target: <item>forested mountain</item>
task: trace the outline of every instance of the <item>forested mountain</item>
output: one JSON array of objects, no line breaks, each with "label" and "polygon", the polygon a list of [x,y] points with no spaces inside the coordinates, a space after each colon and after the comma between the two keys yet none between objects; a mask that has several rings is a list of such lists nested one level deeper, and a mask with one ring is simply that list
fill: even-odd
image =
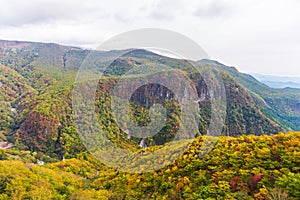
[{"label": "forested mountain", "polygon": [[219,63],[215,61],[202,60],[198,62],[210,63],[215,66],[225,71],[229,74],[248,91],[255,100],[265,114],[279,124],[286,130],[300,130],[300,122],[299,118],[300,114],[300,89],[289,88],[279,89],[271,88],[261,83],[251,76],[250,75],[238,72],[235,67],[228,67]]},{"label": "forested mountain", "polygon": [[[54,44],[10,41],[1,40],[0,48],[0,141],[14,143],[14,148],[1,151],[0,160],[20,160],[20,162],[10,161],[1,162],[0,187],[0,199],[25,199],[35,195],[41,195],[35,185],[26,185],[17,192],[13,189],[24,177],[18,173],[28,174],[32,179],[41,184],[53,199],[143,199],[147,198],[170,199],[214,199],[252,197],[263,199],[269,195],[267,189],[279,187],[287,191],[281,193],[298,199],[299,193],[293,191],[297,184],[299,169],[299,133],[292,133],[286,136],[282,133],[277,136],[265,136],[271,134],[300,130],[300,90],[288,88],[284,89],[276,89],[266,86],[249,75],[241,73],[236,69],[211,60],[192,61],[169,58],[142,49],[102,51],[94,51]],[[142,66],[152,66],[165,65],[177,71],[180,75],[188,77],[201,101],[197,101],[198,125],[192,138],[196,138],[189,151],[171,166],[150,174],[131,175],[117,172],[101,164],[89,155],[81,141],[74,123],[75,117],[72,111],[72,98],[77,72],[81,65],[89,57],[88,64],[96,66],[96,73],[104,77],[98,84],[95,99],[95,109],[98,121],[111,141],[117,146],[134,151],[144,151],[138,145],[141,138],[129,137],[127,132],[119,128],[111,113],[111,100],[112,90],[121,76],[127,81],[136,77],[125,75],[127,71]],[[167,118],[165,124],[156,136],[145,138],[145,143],[151,151],[172,141],[181,125],[180,118],[180,106],[171,90],[154,83],[140,87],[130,98],[130,116],[136,124],[143,126],[149,123],[149,108],[155,104],[160,104],[167,109]],[[194,65],[198,68],[216,70],[221,76],[226,94],[226,115],[222,135],[231,137],[224,137],[213,152],[205,161],[197,157],[197,150],[206,134],[210,123],[212,109],[211,94],[201,74],[192,69]],[[48,163],[45,168],[28,164],[41,160]],[[19,168],[6,178],[8,167]],[[110,59],[123,52],[125,53],[110,63]],[[172,85],[178,84],[175,79],[169,80]],[[30,195],[26,196],[24,191],[30,191]],[[66,162],[57,162],[65,158]],[[296,180],[290,182],[289,177]],[[65,182],[60,180],[67,178]],[[242,155],[243,161],[239,160]]]},{"label": "forested mountain", "polygon": [[[44,152],[52,156],[58,154],[62,155],[67,153],[72,155],[84,147],[75,148],[71,145],[80,145],[73,122],[72,110],[72,91],[77,71],[85,58],[89,55],[90,51],[77,48],[53,44],[7,41],[0,41],[1,67],[1,98],[2,104],[1,124],[1,134],[3,139],[14,143],[18,142],[22,148]],[[227,114],[223,134],[231,135],[250,134],[276,133],[280,131],[299,130],[300,100],[298,90],[286,89],[278,90],[270,88],[260,83],[249,75],[240,73],[234,68],[225,66],[215,61],[206,60],[193,63],[200,67],[210,67],[221,71],[226,92],[227,108]],[[179,70],[186,68],[190,65],[188,61],[168,58],[143,50],[134,50],[112,62],[108,71],[103,72],[103,68],[111,57],[118,53],[118,51],[100,52],[94,53],[98,58],[99,73],[104,73],[116,76],[122,75],[125,71],[140,65],[156,65],[163,64]],[[210,118],[210,103],[208,91],[203,79],[194,72],[190,71],[188,75],[194,83],[199,96],[204,96],[203,102],[199,103],[201,123],[199,125],[199,134],[205,134]],[[170,126],[165,126],[160,135],[155,138],[154,144],[162,144],[172,139],[172,132],[177,132]],[[154,98],[158,96],[165,100],[167,94],[166,89],[160,89],[158,85],[152,85],[150,90],[153,90]],[[145,108],[145,95],[141,92],[133,97],[132,101]],[[115,80],[111,79],[102,84],[104,88],[111,88]],[[100,115],[108,111],[99,109]],[[109,109],[107,106],[101,105],[102,108]],[[100,91],[98,98],[102,96]]]}]

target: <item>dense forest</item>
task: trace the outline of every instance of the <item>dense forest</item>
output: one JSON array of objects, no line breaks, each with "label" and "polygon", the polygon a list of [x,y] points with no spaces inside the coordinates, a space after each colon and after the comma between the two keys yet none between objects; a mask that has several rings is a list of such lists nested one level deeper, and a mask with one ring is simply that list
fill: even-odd
[{"label": "dense forest", "polygon": [[[300,90],[290,88],[278,89],[269,88],[249,75],[238,72],[235,68],[226,66],[216,61],[204,60],[194,62],[169,58],[145,50],[95,51],[83,50],[79,48],[50,44],[7,41],[0,41],[0,194],[0,199],[299,199],[300,140]],[[105,134],[114,145],[127,150],[136,155],[159,150],[162,157],[167,160],[172,156],[166,147],[173,145],[179,129],[183,127],[183,135],[188,136],[189,146],[174,162],[164,165],[164,160],[156,160],[165,167],[143,173],[129,173],[106,166],[93,156],[100,150],[105,153],[105,148],[96,143],[97,148],[87,150],[78,132],[78,118],[83,116],[79,113],[74,114],[73,106],[73,98],[77,72],[84,61],[90,65],[95,65],[96,73],[105,77],[98,82],[94,101],[96,118]],[[121,76],[125,82],[135,79],[136,75],[125,75],[127,71],[144,66],[152,73],[156,73],[155,66],[168,66],[190,80],[199,101],[194,102],[196,107],[190,114],[189,119],[198,121],[195,128],[189,120],[182,124],[180,103],[170,89],[154,83],[144,85],[136,90],[130,98],[129,112],[119,113],[122,118],[130,118],[139,126],[145,126],[150,123],[151,106],[159,104],[166,109],[166,117],[164,125],[160,131],[152,137],[143,138],[146,149],[139,146],[142,137],[130,136],[129,132],[119,127],[111,108],[113,90]],[[207,70],[219,72],[226,94],[226,104],[223,129],[220,137],[207,135],[211,122],[213,109],[212,102],[213,97],[204,78],[193,66],[203,71]],[[206,145],[214,146],[206,156],[201,156],[201,148]],[[140,172],[149,167],[152,163],[147,160],[139,166]],[[171,85],[178,85],[175,77],[168,80]],[[109,61],[118,54],[123,54],[111,63]],[[91,121],[85,120],[87,127],[91,125]],[[133,164],[124,162],[124,167]],[[146,80],[146,74],[139,76]],[[95,142],[92,137],[89,142]],[[167,78],[161,76],[162,81]],[[183,94],[186,89],[182,87]]]},{"label": "dense forest", "polygon": [[[160,170],[144,173],[129,173],[121,172],[105,166],[88,153],[80,153],[74,158],[52,163],[51,159],[38,152],[21,151],[13,149],[1,150],[0,175],[0,199],[132,199],[262,199],[299,199],[300,167],[300,132],[284,134],[255,136],[252,135],[235,137],[221,137],[211,152],[203,158],[199,158],[199,149],[203,143],[204,135],[196,138],[185,153],[174,163]],[[43,165],[36,164],[38,160],[44,160],[48,162]],[[153,147],[141,149],[137,151],[151,151]]]}]

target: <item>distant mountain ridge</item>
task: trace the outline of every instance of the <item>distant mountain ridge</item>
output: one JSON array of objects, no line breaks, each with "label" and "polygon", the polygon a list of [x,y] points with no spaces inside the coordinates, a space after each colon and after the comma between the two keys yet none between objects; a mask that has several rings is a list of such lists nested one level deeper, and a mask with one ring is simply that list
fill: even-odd
[{"label": "distant mountain ridge", "polygon": [[292,88],[296,88],[300,89],[300,77],[295,77],[279,76],[269,75],[255,74],[251,74],[258,80],[263,83],[273,88],[288,88],[288,87]]}]

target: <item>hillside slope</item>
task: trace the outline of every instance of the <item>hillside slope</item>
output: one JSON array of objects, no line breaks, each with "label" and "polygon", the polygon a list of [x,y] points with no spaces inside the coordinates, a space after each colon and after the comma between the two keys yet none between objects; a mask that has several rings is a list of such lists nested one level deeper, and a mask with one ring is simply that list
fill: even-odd
[{"label": "hillside slope", "polygon": [[[300,138],[300,132],[286,134],[255,136],[251,135],[235,137],[221,137],[213,150],[205,158],[199,158],[199,150],[203,144],[204,137],[198,137],[183,155],[171,165],[155,171],[138,174],[120,172],[103,165],[92,156],[86,153],[79,154],[74,158],[52,163],[47,162],[42,167],[34,163],[43,158],[40,154],[13,150],[0,150],[0,199],[104,199],[187,199],[191,200],[206,199],[238,199],[257,200],[264,199],[269,200],[278,198],[295,200],[300,198],[299,187],[300,178],[299,174],[300,152],[299,146]],[[150,147],[148,151],[153,151],[157,147]],[[167,156],[170,152],[164,152]]]},{"label": "hillside slope", "polygon": [[[22,97],[28,89],[34,95],[17,101],[18,96],[14,99],[5,99],[6,102],[13,101],[19,115],[11,122],[5,116],[11,115],[5,110],[0,119],[7,120],[3,123],[10,124],[8,129],[3,130],[3,135],[11,135],[6,139],[15,143],[20,148],[43,152],[53,157],[72,156],[84,150],[76,132],[73,122],[72,107],[72,90],[78,68],[90,51],[72,47],[62,46],[55,44],[4,41],[0,41],[0,49],[2,68],[10,71],[17,81],[1,87],[10,87],[12,91],[20,85],[26,85],[25,89],[20,90],[18,95]],[[226,123],[222,134],[236,136],[244,133],[251,134],[276,133],[284,129],[298,129],[299,103],[297,99],[298,91],[290,90],[273,90],[261,84],[251,77],[240,73],[234,69],[207,61],[199,66],[204,65],[220,71],[225,85],[227,100],[227,110]],[[110,58],[120,53],[119,51],[97,52],[92,54],[96,57],[89,59],[90,63],[97,66],[99,73],[105,73],[115,76],[119,76],[127,70],[140,65],[153,65],[164,64],[180,71],[188,70],[190,66],[189,61],[168,58],[143,50],[135,50],[114,61],[110,67],[111,71],[103,70]],[[190,70],[187,74],[194,83],[199,96],[205,95],[204,101],[199,103],[199,111],[201,115],[199,127],[199,134],[205,134],[210,121],[210,101],[206,85],[200,75]],[[152,93],[170,101],[170,113],[174,113],[158,138],[148,141],[148,145],[159,144],[170,141],[171,135],[177,132],[173,127],[177,122],[176,102],[167,97],[167,93],[156,85],[152,89]],[[131,147],[132,141],[128,140],[125,133],[120,130],[113,133],[120,136],[111,139],[120,145]],[[135,108],[139,110],[145,106],[145,93],[141,92],[131,100],[141,108]],[[102,106],[105,109],[98,109],[100,121],[104,114],[110,113],[108,98]],[[109,82],[103,83],[102,87],[109,88],[113,86],[113,78]],[[5,95],[9,97],[11,92],[5,90]],[[101,92],[97,99],[101,102]],[[136,120],[143,121],[144,117]],[[146,116],[148,111],[144,110]],[[286,106],[286,102],[291,102]]]},{"label": "hillside slope", "polygon": [[250,93],[256,101],[266,116],[267,116],[281,125],[284,129],[289,130],[300,130],[300,89],[295,89],[289,88],[279,89],[271,88],[261,83],[251,76],[247,74],[241,73],[233,67],[229,67],[222,64],[216,61],[207,60],[203,60],[198,62],[200,64],[208,64],[216,67],[228,73]]}]

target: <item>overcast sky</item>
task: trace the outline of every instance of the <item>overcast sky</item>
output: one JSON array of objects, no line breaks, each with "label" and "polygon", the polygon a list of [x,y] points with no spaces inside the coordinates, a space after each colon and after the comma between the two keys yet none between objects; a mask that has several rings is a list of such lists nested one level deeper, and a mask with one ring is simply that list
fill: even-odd
[{"label": "overcast sky", "polygon": [[175,31],[185,35],[198,43],[207,52],[210,57],[228,65],[237,67],[242,72],[295,76],[300,76],[300,1],[296,0],[166,0],[111,0],[107,1],[95,0],[29,0],[25,1],[19,0],[0,0],[0,39],[52,42],[90,48],[95,48],[105,40],[120,33],[140,28],[163,28]]}]

